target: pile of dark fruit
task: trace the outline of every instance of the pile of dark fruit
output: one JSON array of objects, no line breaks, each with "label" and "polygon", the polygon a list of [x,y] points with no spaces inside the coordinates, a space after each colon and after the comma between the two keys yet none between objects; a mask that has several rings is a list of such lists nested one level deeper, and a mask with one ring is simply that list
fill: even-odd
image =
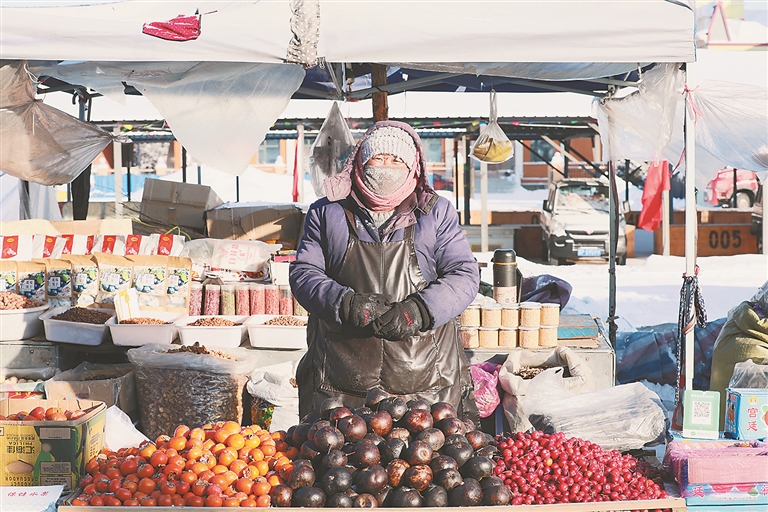
[{"label": "pile of dark fruit", "polygon": [[366,398],[365,406],[351,411],[337,399],[329,399],[322,403],[320,415],[310,414],[298,425],[291,427],[287,433],[287,441],[299,449],[300,454],[285,475],[286,484],[275,487],[270,494],[272,505],[280,507],[422,507],[507,505],[513,495],[501,478],[493,475],[495,465],[492,458],[499,451],[492,443],[493,437],[476,429],[472,422],[459,419],[453,406],[447,403],[430,404],[424,400],[405,401],[402,397],[389,395],[379,389],[372,389]]}]

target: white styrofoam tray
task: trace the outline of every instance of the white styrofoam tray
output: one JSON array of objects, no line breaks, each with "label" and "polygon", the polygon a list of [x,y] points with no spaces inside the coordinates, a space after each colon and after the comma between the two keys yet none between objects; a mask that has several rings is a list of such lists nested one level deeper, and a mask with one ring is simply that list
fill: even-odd
[{"label": "white styrofoam tray", "polygon": [[113,343],[118,346],[142,346],[149,343],[158,344],[170,344],[178,337],[178,328],[175,322],[187,316],[185,314],[176,312],[154,311],[146,311],[140,313],[139,317],[154,318],[170,323],[167,324],[119,324],[115,316],[107,322],[112,336]]},{"label": "white styrofoam tray", "polygon": [[44,305],[32,308],[0,311],[0,341],[15,341],[29,339],[35,337],[43,332],[43,324],[40,318],[41,314],[50,307],[45,303]]},{"label": "white styrofoam tray", "polygon": [[[248,329],[250,342],[251,346],[264,349],[307,349],[307,326],[282,326],[264,325],[267,321],[282,315],[253,315],[244,323]],[[296,316],[295,318],[307,321],[309,317],[303,316]]]},{"label": "white styrofoam tray", "polygon": [[[247,328],[243,325],[248,316],[226,315],[217,315],[215,316],[186,316],[176,321],[175,324],[178,329],[179,337],[182,345],[192,345],[197,342],[206,347],[221,347],[232,348],[239,347],[247,335]],[[187,325],[201,318],[221,318],[235,322],[239,325],[231,326],[215,326],[209,327]]]},{"label": "white styrofoam tray", "polygon": [[[45,336],[48,341],[94,346],[98,345],[110,338],[109,327],[105,324],[93,324],[52,319],[52,317],[60,314],[72,308],[69,307],[56,307],[44,313],[40,318],[43,322],[45,330]],[[88,308],[95,310],[115,315],[114,309]]]}]

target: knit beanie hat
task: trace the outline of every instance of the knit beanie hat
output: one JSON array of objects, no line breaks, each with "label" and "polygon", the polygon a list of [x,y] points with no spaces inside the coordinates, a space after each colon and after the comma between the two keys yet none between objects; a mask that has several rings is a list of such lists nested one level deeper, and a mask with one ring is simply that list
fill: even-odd
[{"label": "knit beanie hat", "polygon": [[364,141],[360,149],[362,163],[364,164],[371,158],[379,154],[387,154],[396,156],[400,158],[407,164],[409,169],[412,168],[416,160],[417,151],[413,139],[410,134],[399,128],[392,126],[384,126],[371,132]]}]

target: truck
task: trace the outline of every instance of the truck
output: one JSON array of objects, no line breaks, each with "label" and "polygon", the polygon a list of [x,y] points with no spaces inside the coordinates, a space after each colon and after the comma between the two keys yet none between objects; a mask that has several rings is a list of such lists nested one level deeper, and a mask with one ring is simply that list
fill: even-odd
[{"label": "truck", "polygon": [[756,197],[760,184],[755,172],[747,170],[730,168],[720,170],[714,179],[709,182],[705,190],[705,202],[710,205],[727,207],[733,205],[734,179],[734,172],[736,175],[736,185],[735,208],[740,209],[750,209],[755,203]]},{"label": "truck", "polygon": [[[542,257],[545,263],[552,265],[558,265],[573,261],[601,258],[608,259],[610,243],[609,228],[609,188],[606,182],[593,178],[565,178],[549,185],[548,199],[544,200],[540,220],[542,231]],[[616,262],[621,265],[626,263],[627,256],[626,223],[622,212],[619,212],[619,224]]]}]

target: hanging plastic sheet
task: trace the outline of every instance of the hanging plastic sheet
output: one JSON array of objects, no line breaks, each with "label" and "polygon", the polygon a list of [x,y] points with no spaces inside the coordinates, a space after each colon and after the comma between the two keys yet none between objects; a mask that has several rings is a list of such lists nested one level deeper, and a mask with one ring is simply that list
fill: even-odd
[{"label": "hanging plastic sheet", "polygon": [[45,185],[57,185],[72,182],[114,138],[111,134],[96,126],[78,120],[35,99],[35,85],[28,73],[25,61],[13,61],[0,68],[0,166],[0,170],[24,180]]},{"label": "hanging plastic sheet", "polygon": [[114,92],[116,86],[124,82],[133,86],[145,96],[166,120],[174,135],[197,160],[215,169],[239,176],[245,171],[267,132],[284,110],[293,94],[299,87],[306,73],[301,65],[217,62],[65,62],[37,70],[70,83],[82,84],[100,92],[104,90]]}]

